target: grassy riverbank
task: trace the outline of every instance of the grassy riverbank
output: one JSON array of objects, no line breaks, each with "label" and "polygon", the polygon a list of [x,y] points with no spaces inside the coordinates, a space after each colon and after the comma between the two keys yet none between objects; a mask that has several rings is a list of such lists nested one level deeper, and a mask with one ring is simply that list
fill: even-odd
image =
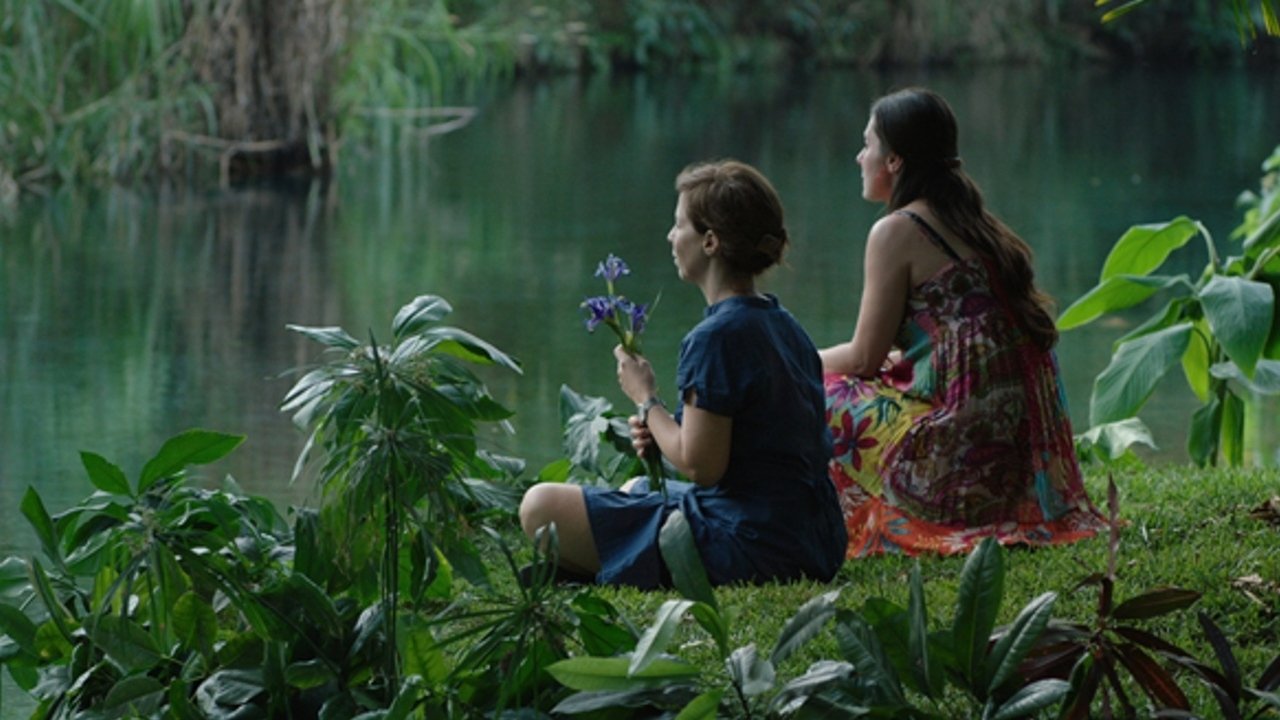
[{"label": "grassy riverbank", "polygon": [[[1144,624],[1150,631],[1216,667],[1215,656],[1194,615],[1205,612],[1222,628],[1232,646],[1246,684],[1255,683],[1280,646],[1280,516],[1256,517],[1250,513],[1269,499],[1280,496],[1280,470],[1199,470],[1185,466],[1121,471],[1115,475],[1123,521],[1115,597],[1118,602],[1159,586],[1175,586],[1204,593],[1191,608]],[[997,623],[1008,623],[1033,598],[1049,590],[1059,594],[1053,618],[1090,625],[1097,608],[1097,588],[1076,586],[1085,575],[1106,570],[1107,540],[1098,538],[1070,546],[1008,552],[1004,599]],[[722,589],[716,595],[730,620],[730,648],[755,643],[762,653],[770,651],[784,624],[806,600],[832,588],[817,583]],[[869,597],[882,597],[904,607],[908,601],[908,575],[916,561],[898,556],[847,562],[834,584],[842,588],[838,606],[858,610]],[[920,558],[931,628],[946,627],[955,611],[959,577],[966,558]],[[676,593],[649,593],[612,588],[599,591],[640,626],[648,625],[660,605]],[[714,642],[694,623],[687,621],[673,652],[705,668],[716,668]],[[827,631],[779,668],[779,682],[800,675],[813,661],[840,657],[834,636]],[[1219,711],[1210,693],[1185,671],[1177,677],[1196,711],[1213,718]],[[1093,498],[1105,503],[1107,477],[1096,469],[1087,481]]]}]

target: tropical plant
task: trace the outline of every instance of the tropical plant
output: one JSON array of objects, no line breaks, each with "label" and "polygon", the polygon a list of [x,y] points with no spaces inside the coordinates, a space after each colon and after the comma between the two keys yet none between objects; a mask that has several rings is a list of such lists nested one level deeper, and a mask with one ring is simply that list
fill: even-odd
[{"label": "tropical plant", "polygon": [[[945,695],[948,680],[972,700],[974,718],[1025,718],[1059,702],[1069,685],[1059,678],[1026,683],[1016,671],[1047,625],[1056,595],[1047,592],[1026,605],[1011,625],[992,634],[1003,591],[1004,549],[990,538],[972,553],[962,573],[957,611],[950,628],[930,632],[919,563],[911,573],[909,606],[905,609],[879,597],[867,600],[861,613],[837,608],[838,589],[816,596],[804,604],[784,626],[771,653],[761,656],[754,643],[731,650],[728,643],[729,620],[720,612],[682,514],[673,514],[661,532],[661,547],[675,584],[685,598],[665,602],[631,654],[613,657],[571,658],[548,668],[559,681],[580,692],[565,699],[555,710],[570,714],[640,706],[680,712],[680,717],[754,716],[940,718],[954,716],[954,695]],[[715,641],[724,675],[708,672],[665,653],[685,616],[690,614]],[[779,685],[777,668],[833,620],[843,660],[819,660],[794,679]],[[626,716],[621,710],[603,717]]]},{"label": "tropical plant", "polygon": [[[1242,241],[1242,255],[1221,258],[1207,228],[1201,223],[1184,216],[1165,223],[1133,226],[1122,236],[1105,260],[1098,284],[1066,309],[1058,320],[1059,329],[1068,330],[1137,305],[1163,290],[1174,294],[1157,313],[1115,342],[1113,359],[1095,380],[1090,403],[1090,432],[1109,432],[1112,451],[1143,438],[1128,426],[1112,427],[1136,416],[1163,376],[1179,363],[1190,388],[1204,405],[1192,417],[1187,443],[1190,456],[1200,466],[1214,464],[1221,458],[1234,467],[1245,460],[1248,409],[1259,396],[1280,394],[1280,315],[1275,311],[1280,278],[1280,146],[1264,164],[1261,195],[1244,195],[1245,219],[1232,236]],[[1196,282],[1186,275],[1152,275],[1172,253],[1198,236],[1204,240],[1209,262]]]},{"label": "tropical plant", "polygon": [[[1226,636],[1208,614],[1199,611],[1197,617],[1204,634],[1210,643],[1218,663],[1217,668],[1201,662],[1176,658],[1210,688],[1224,718],[1239,720],[1246,718],[1260,718],[1280,710],[1280,695],[1276,692],[1280,687],[1280,654],[1263,670],[1255,684],[1251,687],[1245,684],[1236,657]],[[1193,718],[1198,716],[1189,713],[1163,713],[1160,717],[1173,718]],[[1249,712],[1252,705],[1257,707]]]},{"label": "tropical plant", "polygon": [[[339,327],[288,327],[327,347],[331,359],[303,375],[285,397],[281,408],[311,433],[295,468],[295,478],[303,471],[314,449],[323,453],[318,480],[323,492],[322,523],[333,533],[344,575],[330,579],[329,593],[348,589],[360,603],[377,597],[387,639],[396,638],[402,598],[413,608],[422,601],[444,564],[474,584],[488,584],[487,572],[470,535],[479,512],[515,505],[509,488],[488,481],[518,471],[522,463],[478,449],[474,429],[479,422],[504,423],[511,413],[495,401],[467,364],[496,365],[520,373],[520,364],[493,346],[464,330],[439,324],[452,308],[439,296],[421,295],[400,309],[391,324],[392,345],[379,345],[373,337],[366,346]],[[396,642],[388,642],[382,672],[389,687],[397,687],[399,672]]]},{"label": "tropical plant", "polygon": [[645,466],[640,460],[631,444],[627,415],[614,411],[611,403],[605,398],[579,394],[567,385],[560,387],[559,414],[563,432],[563,457],[550,463],[539,471],[538,480],[553,482],[571,481],[576,483],[618,487],[624,481],[645,471]]},{"label": "tropical plant", "polygon": [[[482,588],[464,592],[426,624],[437,630],[438,648],[452,654],[433,702],[448,716],[453,717],[465,708],[498,716],[515,707],[549,709],[564,693],[547,671],[547,666],[576,654],[613,655],[636,647],[637,632],[613,605],[588,586],[566,587],[555,582],[558,542],[554,524],[539,530],[533,541],[534,555],[533,571],[525,582],[517,582],[513,590]],[[521,578],[514,554],[500,533],[488,531],[513,577]]]},{"label": "tropical plant", "polygon": [[[1228,4],[1237,28],[1242,44],[1251,38],[1256,38],[1257,32],[1249,0],[1231,0]],[[1265,33],[1272,36],[1280,36],[1280,19],[1277,15],[1275,0],[1255,0],[1262,27]],[[1149,0],[1124,0],[1117,6],[1108,10],[1102,16],[1102,23],[1110,23],[1147,3]],[[1100,7],[1110,5],[1116,0],[1095,0],[1095,4]]]},{"label": "tropical plant", "polygon": [[[1123,717],[1134,717],[1136,710],[1119,672],[1123,669],[1158,710],[1190,711],[1189,701],[1172,673],[1156,661],[1152,654],[1180,663],[1194,662],[1192,656],[1148,629],[1133,623],[1161,617],[1188,607],[1201,597],[1199,592],[1173,587],[1154,588],[1121,602],[1115,600],[1121,522],[1118,517],[1117,487],[1112,480],[1108,485],[1109,533],[1106,569],[1081,579],[1077,587],[1097,586],[1098,590],[1096,613],[1091,624],[1051,622],[1043,638],[1021,666],[1020,671],[1029,680],[1059,679],[1070,678],[1070,690],[1064,701],[1060,717],[1066,720],[1116,716],[1115,702],[1119,704]],[[1101,715],[1094,707],[1095,701],[1099,702]]]},{"label": "tropical plant", "polygon": [[[0,564],[0,659],[20,687],[36,697],[38,718],[78,717],[87,710],[148,714],[166,709],[178,716],[189,716],[203,670],[250,649],[230,636],[239,633],[266,639],[291,622],[260,596],[260,590],[281,580],[282,560],[290,552],[288,527],[266,499],[245,497],[229,477],[220,490],[201,489],[189,483],[186,466],[214,462],[234,449],[244,438],[194,429],[169,439],[132,483],[118,467],[95,453],[82,452],[82,464],[97,491],[66,511],[50,517],[37,491],[28,489],[21,510],[35,532],[46,560],[11,557]],[[229,632],[220,638],[219,624]]]}]

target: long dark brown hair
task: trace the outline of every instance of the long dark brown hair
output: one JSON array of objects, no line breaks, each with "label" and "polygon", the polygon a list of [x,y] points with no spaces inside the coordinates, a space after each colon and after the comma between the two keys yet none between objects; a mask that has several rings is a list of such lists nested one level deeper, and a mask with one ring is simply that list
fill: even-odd
[{"label": "long dark brown hair", "polygon": [[1013,316],[1036,344],[1045,349],[1053,348],[1058,336],[1053,317],[1051,299],[1035,287],[1031,248],[1014,231],[987,210],[980,189],[961,167],[958,151],[957,124],[952,110],[940,95],[924,88],[907,88],[882,97],[873,104],[871,111],[877,134],[886,148],[903,158],[902,169],[895,181],[888,205],[890,211],[896,210],[917,199],[924,199],[941,222],[985,259],[995,275],[990,279],[1002,288]]}]

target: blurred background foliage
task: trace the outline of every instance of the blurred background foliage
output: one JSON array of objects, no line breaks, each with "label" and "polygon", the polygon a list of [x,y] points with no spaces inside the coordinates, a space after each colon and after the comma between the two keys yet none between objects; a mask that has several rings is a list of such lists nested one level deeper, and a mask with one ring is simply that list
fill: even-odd
[{"label": "blurred background foliage", "polygon": [[395,137],[437,132],[467,120],[466,108],[451,106],[479,84],[526,75],[561,73],[693,72],[786,67],[880,67],[985,63],[1272,63],[1280,52],[1278,38],[1263,32],[1273,0],[1158,0],[1116,22],[1099,21],[1108,8],[1083,0],[796,0],[781,3],[758,0],[221,0],[0,0],[0,203],[12,204],[24,189],[39,192],[59,183],[83,179],[126,181],[162,177],[193,184],[299,172],[325,175],[347,144],[390,143]]}]

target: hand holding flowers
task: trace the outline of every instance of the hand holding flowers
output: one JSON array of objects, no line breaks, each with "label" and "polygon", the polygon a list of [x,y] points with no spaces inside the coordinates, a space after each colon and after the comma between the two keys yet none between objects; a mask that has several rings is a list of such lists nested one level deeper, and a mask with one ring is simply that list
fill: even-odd
[{"label": "hand holding flowers", "polygon": [[[615,351],[619,364],[619,380],[625,393],[639,405],[654,396],[655,384],[649,363],[641,355],[639,336],[645,328],[651,306],[634,302],[616,292],[615,281],[622,276],[630,274],[630,269],[620,257],[610,254],[598,265],[595,276],[605,278],[607,295],[586,298],[580,306],[588,312],[585,322],[588,331],[593,332],[602,324],[610,328],[619,339],[619,349]],[[666,493],[664,470],[659,449],[647,432],[633,432],[633,445],[641,452],[651,485]],[[623,373],[624,367],[632,365],[641,372],[637,375],[633,372]]]}]

